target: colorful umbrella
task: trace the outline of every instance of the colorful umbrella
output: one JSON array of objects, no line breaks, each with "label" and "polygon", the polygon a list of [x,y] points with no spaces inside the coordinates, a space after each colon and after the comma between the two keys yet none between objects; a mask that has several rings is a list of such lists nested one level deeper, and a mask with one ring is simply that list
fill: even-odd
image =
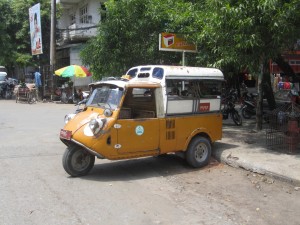
[{"label": "colorful umbrella", "polygon": [[72,76],[79,77],[85,77],[93,75],[88,71],[88,69],[86,67],[77,65],[72,65],[61,68],[55,71],[55,75],[57,75],[63,77],[74,77]]}]

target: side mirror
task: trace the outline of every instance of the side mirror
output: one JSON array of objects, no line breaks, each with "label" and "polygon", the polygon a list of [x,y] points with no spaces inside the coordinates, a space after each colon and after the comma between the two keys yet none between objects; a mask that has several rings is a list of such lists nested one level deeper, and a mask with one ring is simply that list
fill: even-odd
[{"label": "side mirror", "polygon": [[81,105],[86,103],[87,101],[87,99],[83,99],[83,100],[78,102],[76,105]]}]

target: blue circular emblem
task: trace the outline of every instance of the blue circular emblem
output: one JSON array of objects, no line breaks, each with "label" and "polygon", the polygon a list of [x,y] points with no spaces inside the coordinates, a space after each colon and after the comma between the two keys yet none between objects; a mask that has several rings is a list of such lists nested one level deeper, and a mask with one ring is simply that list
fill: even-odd
[{"label": "blue circular emblem", "polygon": [[137,134],[139,136],[143,135],[144,131],[144,130],[143,126],[139,125],[135,128],[136,135]]}]

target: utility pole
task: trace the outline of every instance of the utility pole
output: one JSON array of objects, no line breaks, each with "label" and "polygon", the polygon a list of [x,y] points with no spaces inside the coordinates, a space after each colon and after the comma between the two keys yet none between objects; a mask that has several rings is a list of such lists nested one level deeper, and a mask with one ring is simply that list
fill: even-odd
[{"label": "utility pole", "polygon": [[[56,61],[55,52],[56,54],[56,0],[51,0],[51,24],[50,48],[50,68],[52,75],[54,74],[55,67]],[[51,86],[52,90],[54,89],[54,85],[53,76],[51,76],[52,77],[51,82]]]},{"label": "utility pole", "polygon": [[55,61],[56,61],[55,57],[56,45],[56,26],[56,0],[51,0],[51,29],[50,46],[50,64],[51,66],[55,65]]}]

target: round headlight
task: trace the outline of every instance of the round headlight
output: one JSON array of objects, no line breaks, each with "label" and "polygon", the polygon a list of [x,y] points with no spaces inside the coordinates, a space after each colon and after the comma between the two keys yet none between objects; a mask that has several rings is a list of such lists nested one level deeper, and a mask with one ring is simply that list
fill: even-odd
[{"label": "round headlight", "polygon": [[67,124],[70,120],[74,118],[76,114],[67,114],[64,119],[65,124]]},{"label": "round headlight", "polygon": [[92,119],[89,123],[89,128],[90,128],[94,135],[100,132],[100,131],[103,127],[106,120],[105,119],[101,119],[97,118],[96,119]]},{"label": "round headlight", "polygon": [[112,115],[112,111],[110,109],[106,109],[104,110],[104,114],[106,117],[110,117]]}]

